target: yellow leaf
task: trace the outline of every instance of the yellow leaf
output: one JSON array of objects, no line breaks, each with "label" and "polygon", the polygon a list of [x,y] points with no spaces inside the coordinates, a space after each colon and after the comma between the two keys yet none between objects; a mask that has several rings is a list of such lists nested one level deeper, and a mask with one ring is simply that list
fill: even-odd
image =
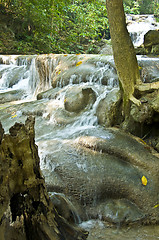
[{"label": "yellow leaf", "polygon": [[63,101],[66,102],[68,100],[66,99]]},{"label": "yellow leaf", "polygon": [[147,184],[147,178],[144,176],[141,178],[142,184],[146,186]]},{"label": "yellow leaf", "polygon": [[80,53],[75,54],[78,55],[80,55]]},{"label": "yellow leaf", "polygon": [[143,144],[147,145],[147,144],[143,139],[139,139]]},{"label": "yellow leaf", "polygon": [[18,116],[16,115],[15,115],[10,118],[14,118]]},{"label": "yellow leaf", "polygon": [[139,70],[141,70],[143,68],[139,66]]},{"label": "yellow leaf", "polygon": [[152,208],[156,208],[159,207],[159,204],[157,204]]},{"label": "yellow leaf", "polygon": [[82,64],[82,61],[78,61],[80,62],[77,62],[76,66],[80,66],[78,65]]},{"label": "yellow leaf", "polygon": [[64,56],[68,56],[66,53]]},{"label": "yellow leaf", "polygon": [[60,69],[58,72],[58,76],[61,72],[61,71]]}]

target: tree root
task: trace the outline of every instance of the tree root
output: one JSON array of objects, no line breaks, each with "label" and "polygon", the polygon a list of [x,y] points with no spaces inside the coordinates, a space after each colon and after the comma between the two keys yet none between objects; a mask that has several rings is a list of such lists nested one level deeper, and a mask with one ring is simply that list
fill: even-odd
[{"label": "tree root", "polygon": [[135,105],[140,106],[141,104],[141,102],[136,98],[132,95],[129,97],[129,100],[135,104]]},{"label": "tree root", "polygon": [[142,93],[143,92],[150,92],[151,90],[151,92],[155,90],[158,90],[159,88],[159,82],[155,82],[151,83],[141,83],[136,85],[135,88],[137,90]]}]

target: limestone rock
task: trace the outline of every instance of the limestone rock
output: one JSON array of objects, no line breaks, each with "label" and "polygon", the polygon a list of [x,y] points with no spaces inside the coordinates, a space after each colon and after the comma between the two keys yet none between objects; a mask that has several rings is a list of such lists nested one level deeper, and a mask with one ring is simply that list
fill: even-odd
[{"label": "limestone rock", "polygon": [[25,95],[26,94],[24,90],[13,90],[3,93],[0,94],[0,103],[4,103],[14,101],[21,100]]},{"label": "limestone rock", "polygon": [[96,114],[98,118],[98,123],[104,126],[109,127],[113,126],[119,123],[121,118],[121,114],[119,108],[120,110],[121,97],[121,93],[119,89],[114,89],[110,92],[109,92],[105,99],[102,99],[99,104],[97,108]]},{"label": "limestone rock", "polygon": [[75,87],[70,87],[70,88],[66,93],[64,103],[65,109],[70,112],[75,112],[77,113],[84,109],[87,105],[91,105],[90,106],[94,103],[96,99],[96,95],[94,91],[89,87],[81,87],[73,86]]},{"label": "limestone rock", "polygon": [[[73,198],[90,218],[100,218],[109,222],[126,224],[136,222],[150,223],[158,221],[158,208],[152,208],[157,204],[158,198],[158,174],[159,158],[153,155],[152,149],[140,139],[132,136],[116,128],[111,128],[103,129],[97,133],[96,129],[87,132],[88,136],[83,136],[65,141],[59,141],[56,143],[50,140],[46,141],[48,154],[45,155],[45,161],[55,168],[50,170],[50,176],[46,181],[50,191],[58,190],[67,196]],[[148,181],[146,186],[142,184],[142,178],[144,175]],[[83,213],[79,212],[80,218],[85,221]],[[118,211],[122,215],[114,217]],[[50,178],[59,180],[54,181],[50,182]],[[111,215],[107,216],[112,211]],[[69,216],[68,212],[65,213]],[[110,203],[115,203],[114,205]]]}]

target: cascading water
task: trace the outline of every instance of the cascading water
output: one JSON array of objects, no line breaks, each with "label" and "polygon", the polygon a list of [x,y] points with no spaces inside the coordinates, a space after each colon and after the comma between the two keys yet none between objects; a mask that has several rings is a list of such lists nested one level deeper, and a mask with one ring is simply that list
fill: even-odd
[{"label": "cascading water", "polygon": [[[108,56],[81,55],[45,55],[43,56],[0,56],[0,75],[0,119],[6,132],[16,122],[25,121],[27,115],[34,115],[36,119],[35,128],[36,142],[38,146],[41,166],[48,188],[53,192],[62,192],[62,190],[67,190],[67,186],[58,179],[58,174],[62,175],[61,170],[63,168],[65,174],[70,180],[70,186],[77,176],[77,192],[75,192],[83,203],[84,207],[91,204],[92,209],[98,202],[101,196],[102,202],[105,196],[99,193],[98,186],[104,189],[105,179],[107,173],[110,177],[110,181],[117,176],[109,168],[112,162],[115,169],[117,162],[116,156],[109,159],[107,167],[105,167],[105,160],[103,151],[99,149],[99,152],[95,151],[97,146],[95,141],[100,138],[99,148],[103,141],[115,141],[113,133],[104,129],[99,123],[99,118],[103,116],[105,125],[107,120],[103,114],[115,111],[110,108],[109,104],[120,99],[119,92],[118,80],[112,57]],[[89,226],[96,228],[97,236],[90,236],[89,240],[99,239],[100,232],[109,239],[117,239],[115,234],[120,234],[119,239],[124,239],[124,233],[117,230],[113,233],[103,222],[94,220],[89,221],[81,224],[89,230]],[[109,200],[105,209],[108,218],[114,218],[119,228],[120,223],[120,209],[115,209],[113,213]],[[133,166],[130,170],[129,165],[122,162],[121,170],[117,169],[121,175],[127,176],[131,178],[131,170],[136,177]],[[125,204],[120,207],[125,211],[121,214],[124,220],[129,213],[133,220],[133,217],[131,213],[127,208]],[[139,61],[144,70],[144,64],[150,65],[147,59],[140,57]],[[102,221],[102,215],[100,211],[93,215]],[[153,238],[147,238],[142,236],[140,231],[138,237],[143,240],[152,240]],[[80,145],[82,140],[85,146],[89,146],[85,152]],[[91,215],[89,211],[83,219],[88,220]],[[129,239],[134,239],[135,232],[130,233]],[[85,181],[81,183],[81,176],[85,175]],[[75,218],[79,221],[78,214],[75,210]],[[18,98],[17,94],[22,91],[22,94]],[[127,173],[123,172],[125,168],[128,169]],[[158,59],[152,61],[158,64]],[[74,213],[74,207],[72,204],[71,208]],[[69,170],[73,172],[69,176]],[[16,90],[15,96],[12,94]],[[89,185],[93,186],[91,190]],[[101,105],[104,101],[105,105]],[[88,187],[87,191],[84,187]],[[84,140],[81,139],[84,135]],[[92,199],[90,200],[87,195]]]},{"label": "cascading water", "polygon": [[[7,92],[5,91],[12,93],[13,90],[18,90],[16,91],[22,90],[24,95],[20,97],[23,99],[27,99],[28,100],[35,99],[39,91],[43,91],[49,89],[51,86],[50,81],[51,77],[49,77],[47,81],[45,79],[42,83],[42,87],[40,87],[41,84],[39,75],[38,68],[35,61],[36,56],[19,56],[13,55],[15,56],[0,56],[0,62],[4,63],[0,65],[0,92]],[[49,73],[50,74],[51,70]]]},{"label": "cascading water", "polygon": [[[6,92],[6,91],[11,93],[14,90],[23,90],[23,96],[20,98],[23,98],[30,97],[31,91],[30,84],[32,77],[30,73],[33,73],[33,64],[31,64],[31,67],[29,61],[27,61],[27,57],[25,58],[21,58],[17,56],[13,56],[11,59],[10,56],[2,56],[1,59],[2,62],[8,64],[1,64],[0,67],[0,77],[1,75],[0,84],[0,91],[2,92]],[[32,71],[30,71],[30,68],[32,67]]]},{"label": "cascading water", "polygon": [[144,41],[144,35],[150,30],[155,30],[159,29],[159,23],[157,22],[156,21],[154,15],[127,15],[127,26],[128,32],[129,32],[134,45],[136,47],[140,46]]},{"label": "cascading water", "polygon": [[[19,91],[24,90],[24,95],[20,98],[23,99],[16,107],[12,107],[9,118],[7,113],[7,119],[3,125],[7,129],[17,120],[19,121],[25,119],[25,116],[29,114],[37,114],[36,121],[36,141],[39,146],[39,152],[41,159],[41,167],[44,167],[46,160],[46,155],[53,154],[52,149],[46,151],[44,142],[53,139],[59,140],[72,139],[84,134],[87,135],[92,132],[93,133],[98,127],[98,119],[96,113],[96,111],[101,100],[106,98],[107,94],[111,92],[114,88],[118,88],[118,83],[117,76],[112,63],[112,57],[106,57],[102,56],[95,59],[89,56],[89,60],[79,66],[75,64],[75,68],[73,72],[65,66],[66,72],[59,74],[59,70],[57,70],[58,74],[55,73],[55,77],[59,75],[59,80],[55,89],[56,93],[52,99],[45,98],[35,102],[35,97],[39,92],[51,88],[51,81],[52,75],[60,65],[61,62],[69,65],[69,61],[79,62],[78,56],[70,56],[67,57],[57,56],[51,56],[51,59],[47,57],[41,61],[35,56],[23,58],[25,57],[15,56],[11,61],[9,57],[1,57],[4,63],[8,64],[0,64],[1,74],[0,88],[3,93],[11,92],[14,90]],[[65,110],[65,104],[76,89],[80,89],[79,95],[84,91],[90,91],[94,98],[93,102],[91,102],[79,112],[70,112]],[[66,80],[66,82],[63,76],[70,71]],[[98,135],[100,138],[103,134],[99,131]],[[46,166],[50,166],[50,162],[47,162]],[[32,100],[32,103],[26,103],[31,100]],[[84,101],[88,101],[86,96]],[[43,65],[43,73],[41,70]],[[16,79],[16,82],[11,79]],[[3,105],[1,109],[5,108]],[[3,123],[3,116],[1,120]],[[4,106],[5,104],[5,98],[4,100]],[[6,115],[4,117],[6,120]]]}]

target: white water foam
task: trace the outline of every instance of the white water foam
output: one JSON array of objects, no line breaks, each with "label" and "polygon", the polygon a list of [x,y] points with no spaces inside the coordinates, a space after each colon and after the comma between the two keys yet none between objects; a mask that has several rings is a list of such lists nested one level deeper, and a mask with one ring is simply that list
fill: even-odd
[{"label": "white water foam", "polygon": [[159,29],[159,23],[157,23],[154,16],[152,15],[127,15],[127,18],[129,23],[127,27],[128,31],[129,32],[133,42],[134,46],[138,47],[139,46],[142,44],[143,44],[144,39],[144,35],[150,30],[154,30]]}]

